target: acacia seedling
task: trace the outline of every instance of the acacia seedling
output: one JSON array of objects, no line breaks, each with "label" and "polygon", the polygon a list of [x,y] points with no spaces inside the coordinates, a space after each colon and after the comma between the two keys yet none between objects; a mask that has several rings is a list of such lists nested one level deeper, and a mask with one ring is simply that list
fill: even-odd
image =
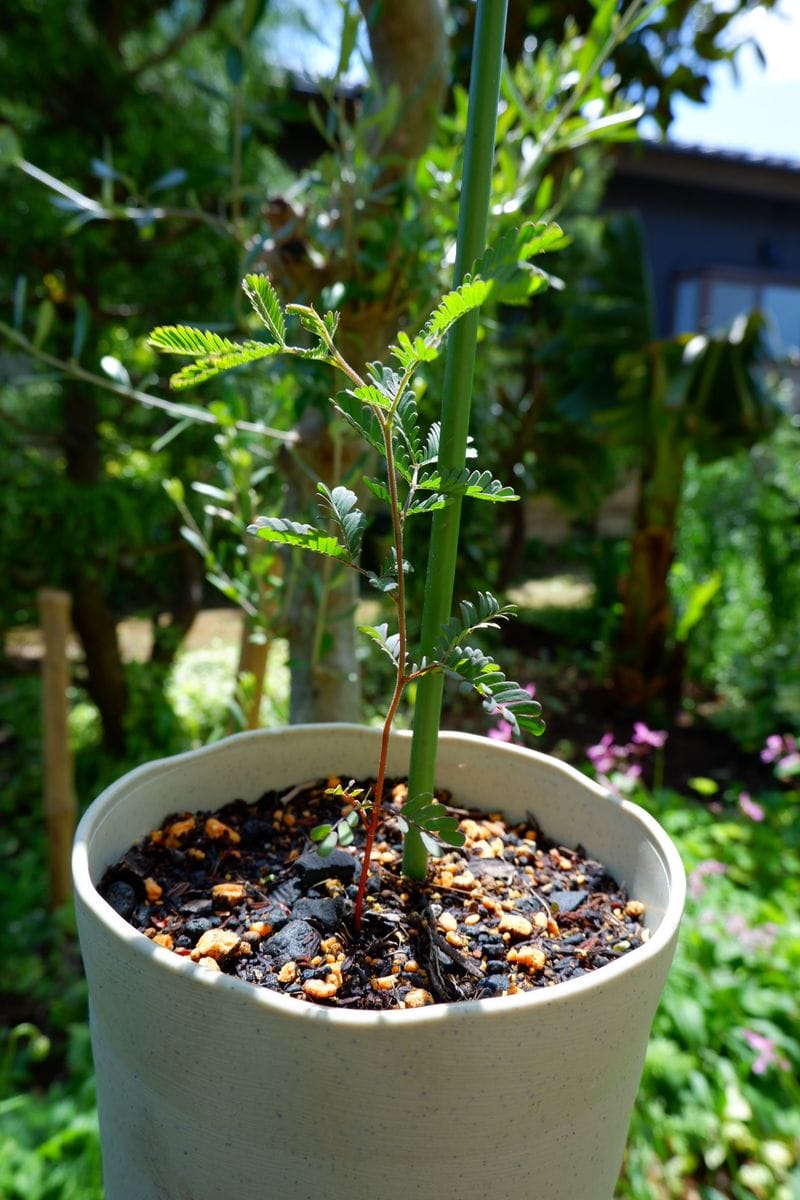
[{"label": "acacia seedling", "polygon": [[[333,559],[354,570],[392,604],[395,622],[360,626],[361,632],[392,662],[395,683],[385,713],[375,785],[369,797],[347,796],[354,810],[341,821],[318,827],[312,836],[321,854],[351,843],[359,821],[365,828],[365,845],[354,914],[356,930],[360,925],[372,846],[384,815],[384,787],[390,733],[402,698],[408,686],[435,673],[454,679],[479,698],[488,714],[505,719],[515,731],[542,732],[541,707],[520,684],[507,679],[497,662],[469,639],[513,615],[515,606],[501,603],[487,590],[462,603],[441,628],[431,656],[413,658],[408,645],[406,530],[409,521],[445,508],[457,497],[495,504],[517,501],[514,491],[472,462],[462,470],[444,469],[439,462],[440,427],[436,421],[423,431],[412,384],[417,371],[437,358],[453,325],[490,299],[518,300],[547,285],[547,275],[527,261],[530,255],[558,246],[563,237],[558,227],[528,225],[487,254],[460,286],[442,298],[417,336],[400,331],[386,363],[369,363],[363,376],[342,354],[336,343],[338,314],[299,304],[283,306],[266,275],[247,275],[242,289],[265,329],[262,338],[238,342],[186,326],[158,327],[149,338],[155,348],[194,359],[171,379],[173,388],[192,387],[228,370],[277,356],[325,362],[347,385],[330,399],[334,410],[383,460],[383,473],[362,479],[373,498],[388,509],[393,545],[379,571],[363,567],[359,559],[368,516],[348,486],[317,484],[321,523],[314,525],[280,516],[259,516],[248,528],[249,536]],[[401,832],[417,831],[427,853],[439,853],[442,845],[459,846],[463,841],[454,818],[428,793],[410,796],[400,815]],[[288,318],[297,320],[311,344],[289,341]]]}]

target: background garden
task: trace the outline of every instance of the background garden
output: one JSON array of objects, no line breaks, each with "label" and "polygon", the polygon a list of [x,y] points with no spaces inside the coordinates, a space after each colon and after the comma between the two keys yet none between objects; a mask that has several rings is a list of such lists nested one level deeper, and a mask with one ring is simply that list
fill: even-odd
[{"label": "background garden", "polygon": [[[3,650],[0,684],[0,1197],[10,1200],[98,1200],[102,1196],[86,1004],[70,906],[50,904],[44,819],[38,594],[44,586],[68,592],[73,622],[69,726],[79,807],[128,767],[261,722],[378,719],[386,677],[354,633],[354,613],[371,621],[375,602],[336,573],[246,545],[242,531],[257,512],[300,514],[313,503],[313,481],[361,469],[345,430],[326,418],[327,378],[311,363],[238,371],[193,392],[169,392],[169,364],[146,345],[154,325],[186,321],[235,337],[250,330],[239,282],[246,270],[268,272],[286,299],[323,303],[342,312],[341,342],[353,363],[378,358],[399,329],[415,330],[449,280],[457,217],[473,5],[420,0],[394,5],[246,0],[10,0],[0,40],[0,161],[5,201],[0,234],[0,477],[4,491],[0,607]],[[523,305],[490,307],[478,357],[473,434],[484,464],[523,495],[523,504],[467,509],[458,584],[465,598],[486,587],[520,605],[520,618],[495,637],[494,650],[507,673],[535,687],[548,727],[537,743],[630,794],[656,814],[676,839],[689,873],[690,898],[681,945],[653,1036],[618,1193],[621,1200],[799,1200],[800,1186],[798,825],[800,705],[800,411],[787,364],[774,358],[759,314],[698,338],[658,336],[644,245],[636,218],[603,205],[618,143],[668,127],[675,96],[701,98],[710,64],[735,53],[726,40],[732,13],[698,1],[511,4],[493,193],[492,241],[527,221],[557,221],[567,236],[543,259],[551,284]],[[450,693],[445,724],[507,739],[511,732]],[[364,552],[376,570],[387,553],[387,530],[373,519]],[[416,396],[421,410],[439,394],[436,363]],[[622,495],[623,519],[609,532],[609,501]]]}]

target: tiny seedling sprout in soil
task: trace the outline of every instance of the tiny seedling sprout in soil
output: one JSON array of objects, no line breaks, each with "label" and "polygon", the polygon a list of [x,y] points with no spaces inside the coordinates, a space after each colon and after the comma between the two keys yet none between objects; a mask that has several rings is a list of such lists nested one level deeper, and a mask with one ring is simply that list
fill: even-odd
[{"label": "tiny seedling sprout in soil", "polygon": [[[353,811],[339,823],[320,825],[310,833],[321,855],[352,843],[354,829],[362,822],[365,832],[365,848],[354,912],[354,927],[360,927],[372,848],[381,825],[389,737],[402,697],[409,685],[434,674],[451,677],[476,694],[487,711],[506,720],[516,732],[541,733],[541,707],[522,686],[508,679],[494,659],[469,641],[479,629],[494,628],[516,610],[486,591],[466,602],[441,626],[431,655],[415,659],[409,651],[405,577],[410,568],[405,555],[405,533],[408,520],[442,510],[462,496],[496,504],[516,501],[515,493],[474,464],[460,470],[443,468],[439,461],[440,427],[436,422],[422,432],[412,383],[419,367],[436,359],[450,329],[491,297],[506,301],[526,297],[546,285],[547,277],[526,260],[562,242],[558,227],[528,225],[485,254],[472,275],[439,302],[419,335],[412,337],[401,331],[390,351],[392,364],[370,363],[363,377],[343,356],[336,343],[338,314],[299,304],[283,306],[266,275],[247,275],[242,289],[266,329],[268,340],[233,341],[214,333],[180,325],[154,329],[149,342],[159,350],[193,357],[171,380],[173,388],[191,387],[239,365],[281,355],[326,363],[345,379],[346,387],[331,399],[334,409],[384,461],[384,473],[362,480],[374,497],[389,509],[393,545],[380,571],[367,570],[359,562],[367,516],[350,487],[316,484],[324,524],[317,526],[280,517],[260,517],[247,529],[250,536],[328,557],[353,569],[394,605],[394,630],[387,623],[359,628],[393,662],[394,689],[386,710],[374,788],[368,796],[344,789],[343,796]],[[425,850],[421,869],[403,871],[412,878],[423,878],[427,854],[438,855],[443,845],[462,846],[457,820],[427,791],[409,795],[400,819],[403,834],[415,831]],[[286,317],[294,316],[311,339],[310,346],[290,342]]]}]

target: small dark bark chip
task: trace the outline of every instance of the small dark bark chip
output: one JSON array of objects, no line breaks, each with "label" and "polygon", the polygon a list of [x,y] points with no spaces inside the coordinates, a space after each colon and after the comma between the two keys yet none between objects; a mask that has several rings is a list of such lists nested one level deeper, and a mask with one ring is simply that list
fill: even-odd
[{"label": "small dark bark chip", "polygon": [[271,935],[263,944],[263,952],[273,958],[279,967],[291,961],[309,960],[317,954],[320,946],[320,932],[306,921],[292,919],[279,931]]},{"label": "small dark bark chip", "polygon": [[302,885],[306,890],[328,879],[335,879],[347,884],[354,880],[357,864],[355,857],[346,851],[336,847],[329,856],[322,856],[313,849],[306,850],[294,863],[295,870],[299,872]]},{"label": "small dark bark chip", "polygon": [[578,909],[588,898],[588,891],[581,889],[571,891],[566,891],[554,890],[550,892],[547,898],[550,905],[561,913],[571,913]]},{"label": "small dark bark chip", "polygon": [[307,921],[312,923],[324,932],[333,933],[341,920],[343,905],[332,898],[301,897],[294,905],[292,909],[293,918]]},{"label": "small dark bark chip", "polygon": [[133,885],[123,879],[112,880],[101,892],[102,896],[118,914],[126,920],[130,918],[137,904],[138,898],[136,890]]}]

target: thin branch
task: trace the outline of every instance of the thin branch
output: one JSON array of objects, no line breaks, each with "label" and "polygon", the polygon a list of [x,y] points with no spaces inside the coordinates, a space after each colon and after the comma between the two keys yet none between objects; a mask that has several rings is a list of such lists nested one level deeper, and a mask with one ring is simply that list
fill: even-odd
[{"label": "thin branch", "polygon": [[147,71],[159,65],[173,56],[190,40],[209,26],[218,12],[227,0],[206,0],[202,14],[194,25],[186,27],[179,32],[160,50],[152,54],[142,62],[128,72],[128,78],[134,80]]},{"label": "thin branch", "polygon": [[26,160],[21,160],[16,164],[23,173],[69,201],[75,206],[75,212],[82,212],[92,219],[109,221],[122,220],[131,221],[182,220],[203,223],[222,235],[239,241],[239,234],[231,223],[204,210],[184,207],[123,205],[107,207]]},{"label": "thin branch", "polygon": [[[217,426],[221,423],[213,414],[204,409],[171,402],[88,371],[73,360],[63,360],[49,354],[35,346],[23,335],[4,323],[0,321],[0,334],[23,350],[32,357],[54,368],[64,375],[97,387],[128,400],[133,400],[145,407],[158,409],[177,419],[188,419],[198,422]],[[297,433],[281,431],[257,422],[237,421],[234,426],[241,431],[254,433],[290,445],[296,444],[298,438]]]}]

